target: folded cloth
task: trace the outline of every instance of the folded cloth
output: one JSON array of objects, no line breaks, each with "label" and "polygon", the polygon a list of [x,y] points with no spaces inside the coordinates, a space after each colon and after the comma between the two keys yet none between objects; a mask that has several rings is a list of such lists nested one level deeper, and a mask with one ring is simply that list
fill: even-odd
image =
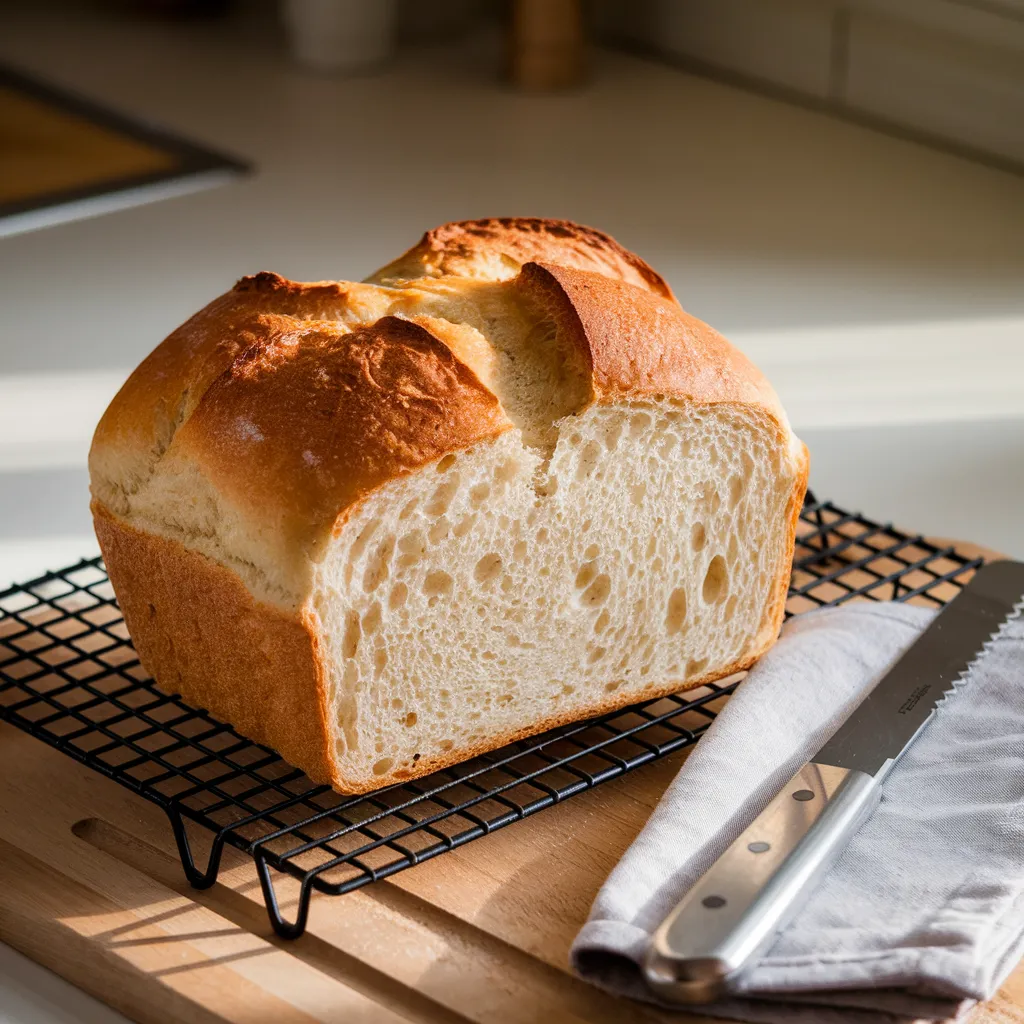
[{"label": "folded cloth", "polygon": [[[762,958],[744,975],[737,997],[700,1009],[703,1014],[773,1024],[838,1024],[954,1018],[991,995],[1024,953],[1024,623],[1019,616],[1009,621],[967,674],[964,687],[941,706],[935,719],[887,777],[881,802],[803,908]],[[572,967],[585,979],[615,992],[658,1003],[644,984],[639,968],[649,937],[676,903],[804,762],[810,759],[931,620],[932,611],[900,604],[866,603],[808,613],[790,620],[776,646],[753,668],[684,764],[644,828],[601,889],[571,952]]]}]

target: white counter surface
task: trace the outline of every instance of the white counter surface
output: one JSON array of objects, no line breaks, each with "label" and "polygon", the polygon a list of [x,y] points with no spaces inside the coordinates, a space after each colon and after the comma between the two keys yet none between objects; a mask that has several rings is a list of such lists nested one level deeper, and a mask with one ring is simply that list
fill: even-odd
[{"label": "white counter surface", "polygon": [[[92,552],[84,461],[92,425],[120,380],[165,333],[243,274],[269,268],[297,279],[361,277],[413,242],[422,230],[448,219],[521,212],[572,218],[608,229],[665,273],[685,306],[738,342],[769,373],[812,452],[812,487],[825,496],[906,527],[969,538],[1024,557],[1024,285],[1024,179],[622,55],[597,54],[593,83],[580,93],[549,97],[519,96],[495,80],[496,48],[487,41],[403,53],[386,73],[347,80],[313,77],[291,69],[270,26],[134,22],[109,14],[54,14],[43,4],[5,8],[0,21],[0,59],[254,162],[258,172],[240,184],[0,241],[0,586]],[[0,948],[0,1024],[121,1020],[8,950]]]}]

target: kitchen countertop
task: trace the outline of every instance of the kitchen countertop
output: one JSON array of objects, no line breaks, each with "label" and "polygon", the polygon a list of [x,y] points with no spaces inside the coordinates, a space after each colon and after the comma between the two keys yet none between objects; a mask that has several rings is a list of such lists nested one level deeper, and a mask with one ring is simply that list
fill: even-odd
[{"label": "kitchen countertop", "polygon": [[[0,241],[0,585],[92,552],[84,461],[91,426],[123,376],[166,332],[244,273],[270,268],[299,279],[360,277],[411,243],[422,228],[458,217],[523,212],[570,217],[606,228],[664,272],[688,309],[715,324],[751,354],[775,382],[814,459],[811,483],[820,496],[934,534],[965,537],[1024,558],[1019,513],[1024,497],[1024,179],[620,54],[599,53],[593,83],[581,93],[547,97],[517,95],[495,81],[493,39],[403,52],[385,73],[346,80],[308,76],[290,67],[268,25],[158,24],[69,8],[57,18],[42,3],[3,11],[0,59],[257,163],[251,179],[211,191]],[[5,947],[0,947],[0,1023],[123,1020]]]}]

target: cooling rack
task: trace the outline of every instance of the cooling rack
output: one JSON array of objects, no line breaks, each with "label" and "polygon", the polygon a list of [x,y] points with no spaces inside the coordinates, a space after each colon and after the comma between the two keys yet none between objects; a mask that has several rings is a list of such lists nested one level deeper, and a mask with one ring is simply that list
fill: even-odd
[{"label": "cooling rack", "polygon": [[[0,717],[161,807],[169,817],[185,874],[193,887],[206,888],[215,882],[226,843],[253,858],[272,925],[280,936],[294,939],[305,930],[312,892],[340,895],[414,866],[697,742],[740,679],[648,702],[525,740],[424,778],[351,798],[313,783],[268,748],[249,741],[204,712],[156,689],[135,656],[100,559],[95,558],[0,592]],[[808,496],[800,518],[787,615],[853,600],[893,599],[940,606],[962,587],[982,561]],[[299,880],[299,896],[294,920],[281,915],[274,884],[281,871]],[[204,867],[194,859],[186,822],[211,834],[210,852]]]}]

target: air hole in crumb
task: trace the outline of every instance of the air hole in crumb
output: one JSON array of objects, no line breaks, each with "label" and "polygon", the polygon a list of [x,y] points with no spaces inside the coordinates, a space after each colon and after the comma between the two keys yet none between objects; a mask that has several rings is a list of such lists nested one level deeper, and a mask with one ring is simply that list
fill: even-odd
[{"label": "air hole in crumb", "polygon": [[470,491],[470,498],[472,503],[477,506],[483,503],[490,496],[491,488],[489,483],[484,482],[474,485]]},{"label": "air hole in crumb", "polygon": [[447,573],[441,570],[437,570],[428,574],[425,579],[423,589],[425,594],[429,597],[449,596],[452,592],[453,588],[453,578]]},{"label": "air hole in crumb", "polygon": [[597,558],[600,553],[600,547],[596,544],[591,544],[584,553],[584,557],[589,561],[592,561]]},{"label": "air hole in crumb", "polygon": [[605,690],[610,692],[615,690],[619,688],[622,684],[622,680],[617,680],[605,684]]},{"label": "air hole in crumb", "polygon": [[727,622],[731,620],[735,614],[737,603],[737,595],[731,595],[726,603],[724,611],[724,620]]},{"label": "air hole in crumb", "polygon": [[538,543],[544,543],[548,540],[549,536],[549,530],[545,527],[541,527],[537,532],[536,539]]},{"label": "air hole in crumb", "polygon": [[405,727],[411,727],[416,725],[417,721],[417,712],[409,712],[405,717],[404,722]]},{"label": "air hole in crumb", "polygon": [[597,633],[601,633],[608,627],[610,620],[607,610],[602,610],[594,624],[594,631]]},{"label": "air hole in crumb", "polygon": [[351,609],[346,616],[346,629],[343,637],[342,652],[344,657],[349,659],[355,657],[361,635],[361,628],[359,614]]},{"label": "air hole in crumb", "polygon": [[656,573],[660,573],[664,567],[664,563],[662,558],[658,556],[650,563],[650,571]]},{"label": "air hole in crumb", "polygon": [[441,473],[447,472],[454,464],[456,460],[456,456],[453,454],[448,454],[441,459],[437,464],[437,471]]},{"label": "air hole in crumb", "polygon": [[378,676],[383,673],[387,663],[387,653],[385,648],[381,647],[376,649],[374,658],[375,668],[375,674]]},{"label": "air hole in crumb", "polygon": [[438,516],[443,515],[448,509],[459,487],[460,481],[459,475],[455,474],[443,482],[436,488],[426,509],[427,515]]},{"label": "air hole in crumb", "polygon": [[457,523],[452,532],[457,537],[463,537],[470,531],[476,519],[476,514],[471,513],[465,516]]},{"label": "air hole in crumb", "polygon": [[373,773],[378,776],[386,774],[392,766],[393,762],[393,758],[387,758],[379,759],[373,766]]},{"label": "air hole in crumb", "polygon": [[503,592],[508,593],[514,588],[514,580],[509,576],[505,576],[501,582],[501,588]]},{"label": "air hole in crumb", "polygon": [[610,578],[605,574],[601,574],[595,578],[588,588],[584,591],[580,598],[581,604],[586,607],[595,607],[605,603],[611,591]]},{"label": "air hole in crumb", "polygon": [[706,531],[703,523],[698,522],[693,524],[691,531],[691,546],[694,551],[698,552],[704,548],[706,544]]},{"label": "air hole in crumb", "polygon": [[396,709],[400,709],[404,705],[404,701],[399,698],[393,698],[391,702],[392,707]]},{"label": "air hole in crumb", "polygon": [[646,483],[637,483],[630,486],[630,495],[632,503],[637,507],[642,508],[647,491]]},{"label": "air hole in crumb", "polygon": [[672,591],[668,601],[665,623],[667,634],[674,635],[679,633],[685,621],[687,610],[687,605],[685,589],[680,587]]},{"label": "air hole in crumb", "polygon": [[363,589],[368,593],[374,591],[388,575],[389,563],[395,547],[395,537],[387,537],[378,547],[368,563],[363,578]]},{"label": "air hole in crumb", "polygon": [[501,556],[495,553],[489,553],[479,559],[474,569],[474,578],[477,583],[484,584],[491,582],[501,573],[503,562]]},{"label": "air hole in crumb", "polygon": [[423,531],[415,530],[399,538],[397,545],[400,553],[397,564],[401,568],[409,568],[417,564],[426,553],[427,547]]},{"label": "air hole in crumb", "polygon": [[583,448],[580,454],[576,475],[578,479],[582,480],[591,475],[597,465],[601,452],[601,446],[595,441],[589,441]]},{"label": "air hole in crumb", "polygon": [[556,476],[542,476],[538,475],[535,479],[535,483],[534,488],[537,495],[542,498],[552,496],[557,492],[558,486],[558,480]]},{"label": "air hole in crumb", "polygon": [[729,477],[728,486],[729,495],[728,502],[728,508],[733,511],[738,504],[742,496],[743,488],[743,482],[738,475],[733,475]]},{"label": "air hole in crumb", "polygon": [[497,482],[504,484],[511,482],[518,474],[520,467],[518,462],[514,459],[510,459],[501,464],[496,470],[494,475]]},{"label": "air hole in crumb", "polygon": [[407,502],[401,511],[399,516],[400,520],[406,520],[415,512],[419,504],[418,499],[414,498]]},{"label": "air hole in crumb", "polygon": [[721,601],[725,596],[728,590],[728,573],[725,561],[721,555],[716,555],[710,563],[703,582],[702,595],[705,603],[712,604]]},{"label": "air hole in crumb", "polygon": [[588,657],[588,662],[592,664],[604,657],[607,652],[607,648],[598,646],[592,649]]},{"label": "air hole in crumb", "polygon": [[382,617],[380,603],[375,601],[363,616],[362,625],[363,632],[367,635],[372,635],[380,626]]},{"label": "air hole in crumb", "polygon": [[588,562],[579,569],[575,579],[575,585],[578,590],[585,590],[597,575],[597,567],[595,562]]},{"label": "air hole in crumb", "polygon": [[368,522],[361,530],[354,541],[351,549],[350,558],[355,559],[361,555],[365,547],[372,535],[381,524],[379,520],[374,519]]},{"label": "air hole in crumb", "polygon": [[645,553],[645,557],[649,559],[653,557],[657,549],[657,538],[653,533],[649,539]]},{"label": "air hole in crumb", "polygon": [[406,584],[399,582],[391,590],[388,603],[391,610],[396,610],[400,608],[405,604],[408,594],[408,588]]},{"label": "air hole in crumb", "polygon": [[685,678],[690,679],[702,673],[708,665],[708,658],[692,659],[687,663],[685,671]]},{"label": "air hole in crumb", "polygon": [[735,533],[731,535],[727,548],[727,559],[730,565],[735,566],[739,554],[738,539]]},{"label": "air hole in crumb", "polygon": [[632,416],[630,424],[630,437],[637,438],[651,426],[652,420],[651,416],[646,413],[641,412]]},{"label": "air hole in crumb", "polygon": [[623,431],[624,423],[622,415],[616,415],[605,423],[602,433],[602,439],[606,448],[610,451],[615,451]]},{"label": "air hole in crumb", "polygon": [[450,751],[454,746],[454,741],[450,739],[446,739],[439,742],[439,748],[444,751]]},{"label": "air hole in crumb", "polygon": [[524,561],[528,553],[528,544],[524,541],[518,541],[513,548],[512,556],[515,561]]},{"label": "air hole in crumb", "polygon": [[436,544],[443,540],[447,537],[451,527],[449,520],[443,516],[433,523],[428,533],[428,538],[431,544]]}]

